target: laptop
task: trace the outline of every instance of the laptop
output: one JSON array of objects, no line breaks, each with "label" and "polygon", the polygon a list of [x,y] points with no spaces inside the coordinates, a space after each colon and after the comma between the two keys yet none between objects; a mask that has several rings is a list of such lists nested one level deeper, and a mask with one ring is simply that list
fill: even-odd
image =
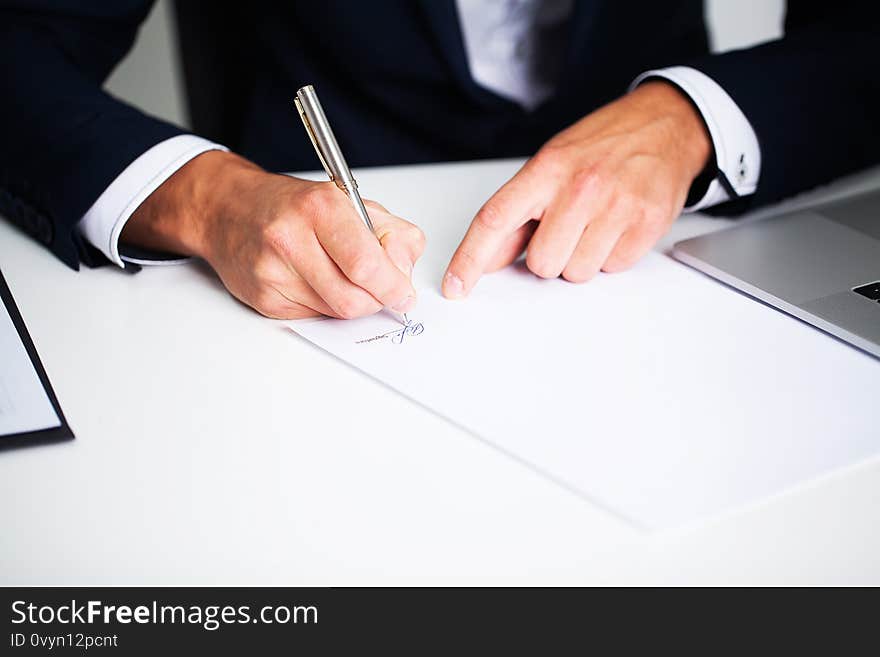
[{"label": "laptop", "polygon": [[843,340],[880,359],[880,192],[875,192],[761,220],[747,222],[735,227],[679,242],[673,247],[673,256],[680,261],[743,292]]}]

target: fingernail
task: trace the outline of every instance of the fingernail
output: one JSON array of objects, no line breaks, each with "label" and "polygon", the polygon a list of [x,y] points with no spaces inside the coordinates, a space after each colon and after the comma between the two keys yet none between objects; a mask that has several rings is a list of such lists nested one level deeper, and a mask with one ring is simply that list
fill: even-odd
[{"label": "fingernail", "polygon": [[393,306],[392,305],[392,310],[399,313],[406,313],[410,311],[415,307],[416,299],[413,295],[408,295],[404,300]]},{"label": "fingernail", "polygon": [[447,298],[458,298],[463,296],[464,290],[463,282],[461,279],[450,272],[448,272],[445,277],[444,286],[444,293]]}]

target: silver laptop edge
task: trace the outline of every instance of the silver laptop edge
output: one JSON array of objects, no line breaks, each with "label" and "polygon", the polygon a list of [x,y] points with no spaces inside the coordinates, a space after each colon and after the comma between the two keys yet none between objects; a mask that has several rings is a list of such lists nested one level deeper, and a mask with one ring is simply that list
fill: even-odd
[{"label": "silver laptop edge", "polygon": [[740,291],[846,342],[875,357],[880,358],[880,189],[875,191],[820,204],[810,208],[785,212],[759,220],[748,220],[726,229],[680,241],[674,245],[672,254],[675,259]]},{"label": "silver laptop edge", "polygon": [[675,259],[733,288],[757,299],[813,326],[858,348],[880,359],[880,346],[838,326],[741,279],[731,275],[706,262],[694,257],[678,247],[689,240],[685,240],[674,245],[672,254]]}]

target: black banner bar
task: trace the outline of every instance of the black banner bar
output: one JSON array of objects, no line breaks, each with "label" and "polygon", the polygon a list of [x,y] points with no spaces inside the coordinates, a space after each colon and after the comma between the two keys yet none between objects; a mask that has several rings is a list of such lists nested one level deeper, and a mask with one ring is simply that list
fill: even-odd
[{"label": "black banner bar", "polygon": [[841,654],[846,646],[875,643],[876,613],[872,603],[875,592],[866,590],[748,589],[635,589],[285,588],[0,588],[2,611],[0,654],[116,654],[120,655],[207,654],[208,650],[226,654],[405,654],[535,653],[648,652],[692,646],[705,655],[735,648],[749,654],[774,650],[788,655],[796,643]]}]

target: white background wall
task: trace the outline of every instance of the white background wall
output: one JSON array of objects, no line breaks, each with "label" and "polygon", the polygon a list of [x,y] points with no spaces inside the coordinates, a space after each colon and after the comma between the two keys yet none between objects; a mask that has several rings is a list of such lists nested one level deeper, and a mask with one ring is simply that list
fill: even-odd
[{"label": "white background wall", "polygon": [[[142,28],[136,44],[132,51],[113,73],[107,84],[109,91],[150,113],[184,126],[188,124],[185,106],[182,76],[179,67],[179,54],[174,33],[174,14],[170,0],[159,0]],[[706,0],[710,31],[714,51],[722,51],[750,45],[781,36],[785,1],[781,0]]]}]

